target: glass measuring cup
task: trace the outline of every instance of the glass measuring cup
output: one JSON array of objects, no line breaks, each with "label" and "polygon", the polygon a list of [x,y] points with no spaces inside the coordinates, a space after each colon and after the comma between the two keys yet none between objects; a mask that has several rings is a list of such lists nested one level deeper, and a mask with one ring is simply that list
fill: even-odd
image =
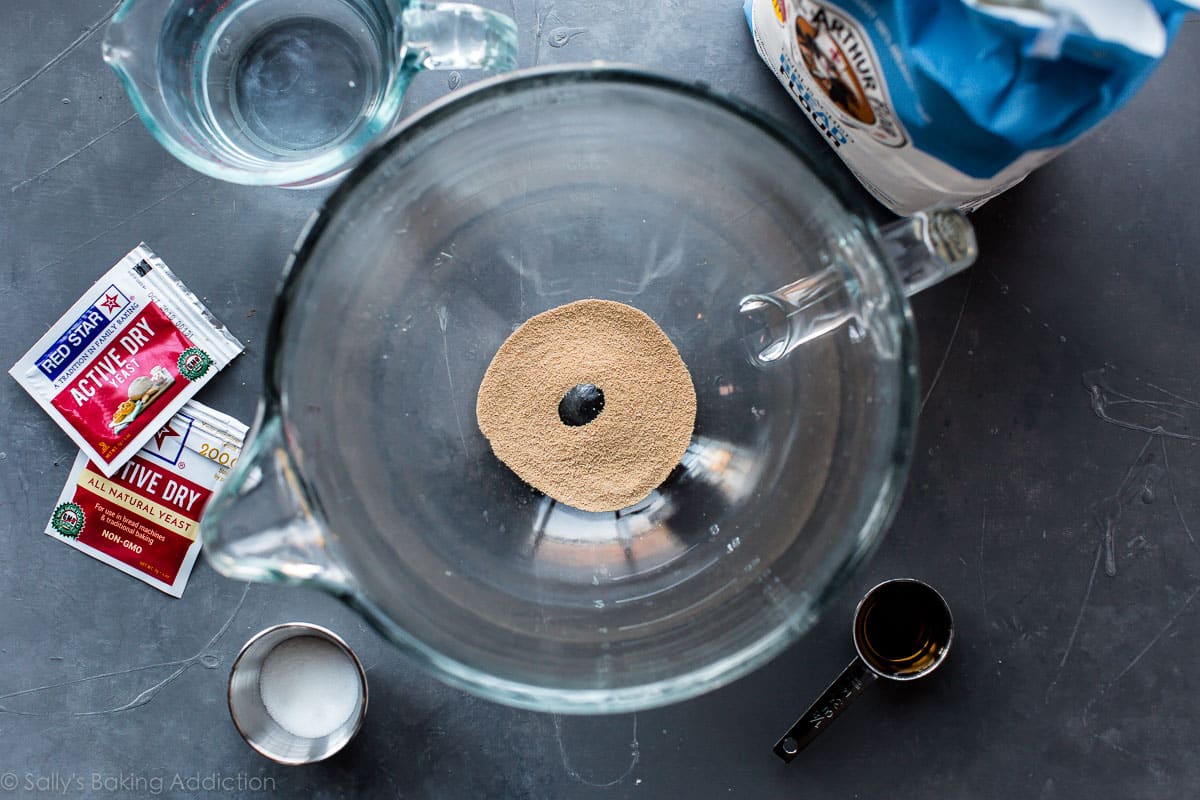
[{"label": "glass measuring cup", "polygon": [[103,43],[104,60],[117,72],[145,126],[168,151],[194,169],[220,179],[243,184],[307,187],[335,177],[354,163],[367,147],[387,133],[396,121],[408,82],[418,70],[481,68],[505,70],[515,67],[516,26],[509,17],[464,3],[411,0],[124,0],[107,28]]},{"label": "glass measuring cup", "polygon": [[[203,519],[204,552],[216,569],[236,578],[320,587],[348,601],[396,645],[441,679],[500,702],[542,710],[593,713],[633,710],[682,700],[742,676],[796,640],[880,536],[895,509],[912,448],[917,400],[914,332],[905,293],[966,266],[975,254],[969,225],[953,212],[937,212],[881,230],[871,224],[842,173],[744,105],[692,84],[627,68],[535,70],[480,84],[423,111],[373,153],[337,188],[298,245],[274,309],[258,432]],[[680,465],[645,500],[617,512],[585,513],[538,493],[497,460],[475,422],[476,395],[488,364],[515,327],[537,313],[583,298],[615,300],[645,311],[674,343],[690,372],[698,400],[695,432]]]}]

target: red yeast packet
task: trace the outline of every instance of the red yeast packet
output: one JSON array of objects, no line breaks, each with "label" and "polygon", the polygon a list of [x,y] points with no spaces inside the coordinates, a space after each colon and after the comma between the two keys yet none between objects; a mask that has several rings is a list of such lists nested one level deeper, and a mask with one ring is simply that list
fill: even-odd
[{"label": "red yeast packet", "polygon": [[9,371],[108,478],[132,456],[211,378],[244,348],[150,249],[141,243],[94,284]]},{"label": "red yeast packet", "polygon": [[109,479],[84,453],[79,452],[45,533],[173,596],[180,597],[200,549],[197,527],[204,507],[239,456],[247,428],[237,420],[191,400]]}]

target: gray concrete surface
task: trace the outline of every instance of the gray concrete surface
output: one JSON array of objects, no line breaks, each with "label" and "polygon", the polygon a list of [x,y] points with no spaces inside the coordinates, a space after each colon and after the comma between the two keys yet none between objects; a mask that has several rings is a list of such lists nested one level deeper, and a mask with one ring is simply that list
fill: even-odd
[{"label": "gray concrete surface", "polygon": [[[69,441],[9,378],[0,386],[0,796],[222,796],[464,798],[1003,798],[1182,798],[1200,791],[1200,678],[1197,673],[1200,576],[1200,225],[1197,221],[1200,21],[1192,20],[1164,65],[1134,101],[1084,142],[976,215],[983,256],[974,269],[916,298],[924,401],[919,444],[905,500],[889,538],[808,637],[763,670],[700,699],[665,709],[607,718],[556,717],[503,708],[445,687],[410,666],[338,603],[313,591],[231,583],[200,563],[182,600],[173,600],[41,534],[75,453]],[[0,360],[9,366],[96,276],[141,239],[150,243],[249,347],[204,393],[204,401],[250,420],[258,393],[268,312],[284,255],[323,193],[254,189],[211,181],[176,162],[149,137],[99,53],[99,31],[112,0],[7,0],[0,28]],[[290,618],[315,621],[342,632],[368,664],[373,696],[365,729],[346,751],[327,763],[297,769],[274,766],[243,745],[225,711],[224,683],[233,654],[253,631]],[[519,2],[494,4],[519,18],[523,64],[618,58],[701,80],[747,99],[794,126],[808,126],[755,55],[737,3]],[[861,589],[897,574],[921,577],[939,586],[954,607],[961,637],[943,672],[922,685],[876,687],[795,763],[784,767],[769,751],[776,738],[850,658],[849,615]],[[1124,400],[1096,412],[1081,375],[1102,368]],[[425,74],[412,85],[407,111],[450,91],[445,74]],[[1100,562],[1106,529],[1113,538],[1115,575]]]}]

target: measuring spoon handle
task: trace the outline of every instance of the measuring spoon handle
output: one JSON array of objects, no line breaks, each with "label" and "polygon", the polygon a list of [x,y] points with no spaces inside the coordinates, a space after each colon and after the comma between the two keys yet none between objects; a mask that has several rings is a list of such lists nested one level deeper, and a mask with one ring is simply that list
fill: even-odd
[{"label": "measuring spoon handle", "polygon": [[773,749],[774,753],[785,762],[790,762],[838,717],[878,676],[859,657],[855,657],[845,669],[775,745]]}]

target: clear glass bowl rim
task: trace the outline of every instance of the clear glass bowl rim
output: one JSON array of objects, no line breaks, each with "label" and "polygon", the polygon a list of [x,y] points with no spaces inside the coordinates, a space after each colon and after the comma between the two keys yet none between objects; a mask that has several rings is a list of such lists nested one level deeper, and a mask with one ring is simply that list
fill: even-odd
[{"label": "clear glass bowl rim", "polygon": [[[795,154],[842,204],[845,212],[862,228],[864,245],[873,249],[878,263],[883,266],[883,283],[899,311],[899,378],[897,431],[890,458],[890,469],[880,486],[868,516],[851,547],[831,571],[829,580],[810,595],[808,605],[794,609],[791,618],[751,645],[694,670],[651,683],[601,689],[556,688],[502,678],[450,658],[408,634],[364,595],[352,589],[313,581],[360,613],[379,633],[439,680],[490,700],[533,711],[581,714],[632,712],[679,702],[722,687],[766,664],[806,633],[832,598],[881,541],[898,508],[914,449],[919,392],[915,327],[903,287],[880,248],[868,202],[849,174],[815,157],[810,148],[774,120],[740,100],[713,90],[706,82],[691,82],[634,66],[596,62],[585,65],[559,65],[519,70],[480,82],[442,98],[413,115],[361,160],[308,220],[283,271],[267,334],[263,394],[256,434],[270,418],[286,418],[283,409],[281,359],[287,320],[323,232],[352,199],[357,187],[406,142],[463,110],[493,99],[542,87],[589,83],[607,83],[651,88],[678,93],[709,103],[737,115]],[[315,514],[323,519],[320,499],[301,473],[298,478]],[[295,582],[281,573],[280,582]]]}]

